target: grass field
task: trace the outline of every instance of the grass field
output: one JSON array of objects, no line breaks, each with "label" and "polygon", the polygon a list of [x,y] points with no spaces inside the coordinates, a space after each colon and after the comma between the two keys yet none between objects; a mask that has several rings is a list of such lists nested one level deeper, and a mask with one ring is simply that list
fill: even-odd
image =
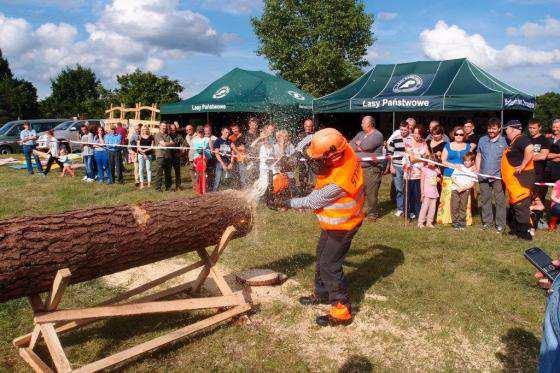
[{"label": "grass field", "polygon": [[[249,325],[232,324],[178,343],[121,368],[130,371],[238,370],[263,371],[306,371],[431,370],[500,370],[531,371],[535,369],[541,335],[541,323],[546,297],[535,285],[532,268],[524,259],[522,253],[530,245],[496,233],[481,231],[479,223],[459,233],[446,226],[432,230],[403,227],[402,221],[392,215],[387,179],[382,188],[381,203],[384,216],[375,223],[366,223],[355,238],[344,268],[350,285],[352,301],[357,311],[354,323],[350,327],[321,329],[314,325],[314,316],[322,313],[322,308],[304,308],[297,303],[297,297],[311,291],[314,272],[314,246],[319,233],[313,215],[294,212],[279,213],[260,208],[254,229],[247,237],[234,241],[224,257],[223,264],[230,272],[255,267],[271,268],[287,274],[290,280],[272,293],[271,300],[261,304]],[[0,218],[41,214],[83,207],[173,198],[191,194],[190,191],[160,193],[135,190],[133,183],[109,186],[83,183],[80,177],[60,180],[55,172],[44,178],[0,167]],[[86,329],[63,336],[62,342],[71,361],[76,367],[164,332],[184,325],[184,321],[201,315],[179,314],[173,317],[147,317],[96,323]],[[26,301],[22,299],[0,304],[0,371],[27,371],[11,344],[11,339],[31,329],[30,309]],[[63,303],[66,307],[102,300],[116,291],[100,280],[71,286]],[[539,231],[535,243],[553,256],[558,255],[559,234]]]}]

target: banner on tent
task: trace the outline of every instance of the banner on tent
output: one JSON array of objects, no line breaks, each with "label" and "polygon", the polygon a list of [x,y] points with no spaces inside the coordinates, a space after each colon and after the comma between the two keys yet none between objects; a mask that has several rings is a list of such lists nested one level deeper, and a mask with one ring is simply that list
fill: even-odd
[{"label": "banner on tent", "polygon": [[535,101],[533,100],[527,100],[521,97],[513,96],[511,97],[504,97],[504,102],[503,104],[504,108],[524,107],[527,108],[531,109],[535,109]]},{"label": "banner on tent", "polygon": [[397,110],[408,110],[415,109],[428,110],[440,107],[442,103],[441,99],[432,97],[424,97],[420,96],[414,97],[396,97],[383,97],[355,99],[351,99],[351,108],[357,110],[371,110],[371,109],[392,111]]}]

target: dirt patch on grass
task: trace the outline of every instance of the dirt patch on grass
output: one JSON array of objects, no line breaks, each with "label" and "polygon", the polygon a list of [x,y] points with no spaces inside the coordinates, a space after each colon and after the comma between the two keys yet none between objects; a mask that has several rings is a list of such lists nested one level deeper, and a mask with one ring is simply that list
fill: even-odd
[{"label": "dirt patch on grass", "polygon": [[[315,317],[328,311],[328,306],[304,307],[297,302],[303,287],[295,280],[289,279],[282,284],[275,286],[260,286],[251,288],[253,301],[261,305],[261,311],[251,317],[253,327],[264,327],[276,336],[296,344],[302,356],[313,370],[337,369],[345,364],[354,356],[358,355],[368,359],[374,367],[378,364],[384,367],[419,370],[430,368],[439,370],[452,369],[460,369],[492,370],[503,368],[495,353],[504,348],[499,340],[493,340],[489,343],[473,343],[459,330],[438,324],[427,318],[411,315],[404,315],[387,308],[388,297],[373,293],[366,293],[365,298],[351,325],[346,327],[322,328],[315,325]],[[189,264],[185,259],[176,257],[103,277],[103,281],[113,287],[124,288],[128,290]],[[176,278],[162,286],[164,288],[195,279],[199,271],[194,271]],[[234,291],[243,289],[241,285],[237,282],[234,273],[229,273],[225,279]],[[204,286],[204,293],[217,294],[217,289],[212,280],[207,280]]]}]

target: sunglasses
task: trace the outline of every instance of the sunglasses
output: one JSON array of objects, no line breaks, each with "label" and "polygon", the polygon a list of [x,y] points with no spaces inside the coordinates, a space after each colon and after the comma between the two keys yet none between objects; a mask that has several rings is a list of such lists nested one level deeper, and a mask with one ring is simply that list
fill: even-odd
[{"label": "sunglasses", "polygon": [[465,134],[463,133],[455,133],[455,136],[465,136]]}]

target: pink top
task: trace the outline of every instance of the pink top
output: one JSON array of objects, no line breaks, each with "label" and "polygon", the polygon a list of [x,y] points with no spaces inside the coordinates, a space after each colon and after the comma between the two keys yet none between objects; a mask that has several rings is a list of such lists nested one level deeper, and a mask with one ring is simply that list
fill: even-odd
[{"label": "pink top", "polygon": [[[412,141],[408,144],[409,145],[405,144],[406,151],[415,156],[425,158],[429,154],[429,150],[426,142],[416,143]],[[411,164],[410,179],[412,180],[416,180],[421,178],[421,170],[425,163],[421,161],[419,161]]]},{"label": "pink top", "polygon": [[554,185],[553,188],[551,195],[551,207],[559,203],[560,203],[560,180],[557,180]]},{"label": "pink top", "polygon": [[437,177],[440,172],[437,167],[432,169],[424,165],[421,169],[421,189],[424,197],[433,198],[438,198],[439,196],[437,185]]}]

